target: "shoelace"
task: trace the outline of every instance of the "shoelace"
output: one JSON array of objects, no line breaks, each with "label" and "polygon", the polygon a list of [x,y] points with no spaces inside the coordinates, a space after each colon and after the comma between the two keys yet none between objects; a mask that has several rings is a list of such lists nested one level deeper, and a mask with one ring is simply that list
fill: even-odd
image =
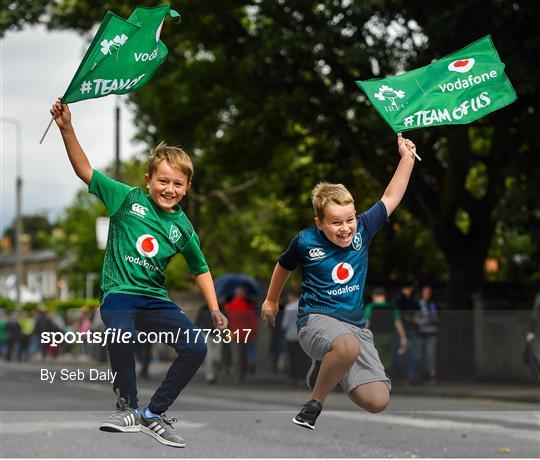
[{"label": "shoelace", "polygon": [[319,408],[314,404],[310,402],[308,402],[303,405],[302,412],[312,415],[317,415],[319,411]]},{"label": "shoelace", "polygon": [[130,408],[127,401],[123,398],[119,398],[118,401],[116,410],[116,414],[123,414],[127,412],[129,412]]},{"label": "shoelace", "polygon": [[177,418],[172,417],[170,418],[165,414],[161,414],[161,418],[165,424],[169,426],[172,431],[176,431],[175,430],[172,424],[177,422],[178,421]]}]

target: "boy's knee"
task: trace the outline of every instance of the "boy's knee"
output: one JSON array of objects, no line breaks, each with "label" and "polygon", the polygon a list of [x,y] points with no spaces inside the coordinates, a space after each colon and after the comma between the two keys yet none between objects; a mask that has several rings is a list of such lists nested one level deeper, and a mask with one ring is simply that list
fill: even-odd
[{"label": "boy's knee", "polygon": [[386,409],[389,403],[389,394],[381,395],[371,399],[369,402],[364,403],[364,409],[371,413],[377,413],[381,412]]},{"label": "boy's knee", "polygon": [[207,351],[207,347],[206,343],[202,340],[196,342],[190,343],[188,350],[189,355],[194,359],[200,362],[204,361],[205,356],[206,358]]},{"label": "boy's knee", "polygon": [[342,359],[354,362],[356,359],[360,351],[360,345],[357,339],[353,336],[349,334],[346,334],[339,337],[333,342],[332,346],[332,350],[338,354]]}]

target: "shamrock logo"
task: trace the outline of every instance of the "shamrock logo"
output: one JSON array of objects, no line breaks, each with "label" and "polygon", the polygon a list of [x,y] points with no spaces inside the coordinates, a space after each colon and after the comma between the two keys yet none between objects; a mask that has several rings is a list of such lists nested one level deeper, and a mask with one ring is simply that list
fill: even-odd
[{"label": "shamrock logo", "polygon": [[401,90],[396,90],[386,85],[382,85],[377,93],[374,94],[374,97],[382,101],[386,100],[390,100],[392,105],[397,105],[395,101],[396,98],[402,98],[405,96],[405,92]]},{"label": "shamrock logo", "polygon": [[120,35],[117,35],[111,40],[104,39],[100,44],[101,46],[101,51],[104,55],[111,54],[111,49],[117,49],[121,47],[128,40],[128,36],[124,34]]}]

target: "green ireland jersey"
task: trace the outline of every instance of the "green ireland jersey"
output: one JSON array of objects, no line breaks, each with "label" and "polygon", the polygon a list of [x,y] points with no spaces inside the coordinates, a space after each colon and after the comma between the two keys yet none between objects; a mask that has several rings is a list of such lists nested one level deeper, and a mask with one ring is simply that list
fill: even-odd
[{"label": "green ireland jersey", "polygon": [[195,275],[206,273],[209,269],[200,247],[200,242],[189,220],[179,206],[175,207],[174,212],[165,212],[146,194],[140,189],[112,180],[95,169],[88,190],[104,202],[110,216],[109,230],[102,271],[101,290],[102,301],[110,293],[120,293],[147,296],[170,301],[164,285],[165,278],[164,271],[171,258],[179,252],[183,255],[191,273]]}]

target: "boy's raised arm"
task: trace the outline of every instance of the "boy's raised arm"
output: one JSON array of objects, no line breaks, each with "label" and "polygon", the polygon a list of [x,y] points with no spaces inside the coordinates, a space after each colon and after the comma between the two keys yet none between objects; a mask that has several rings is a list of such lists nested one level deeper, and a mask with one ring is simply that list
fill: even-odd
[{"label": "boy's raised arm", "polygon": [[71,114],[68,106],[57,100],[53,105],[50,111],[60,131],[67,151],[68,157],[77,176],[89,186],[93,173],[93,169],[86,155],[78,141],[71,122]]},{"label": "boy's raised arm", "polygon": [[290,272],[277,263],[274,269],[266,298],[262,306],[262,313],[264,324],[274,326],[275,324],[275,318],[279,309],[279,299],[283,288],[290,274]]},{"label": "boy's raised arm", "polygon": [[402,200],[405,192],[414,166],[415,158],[413,151],[415,147],[414,143],[408,139],[403,138],[400,132],[397,138],[399,151],[401,159],[394,174],[381,199],[386,208],[389,217]]}]

